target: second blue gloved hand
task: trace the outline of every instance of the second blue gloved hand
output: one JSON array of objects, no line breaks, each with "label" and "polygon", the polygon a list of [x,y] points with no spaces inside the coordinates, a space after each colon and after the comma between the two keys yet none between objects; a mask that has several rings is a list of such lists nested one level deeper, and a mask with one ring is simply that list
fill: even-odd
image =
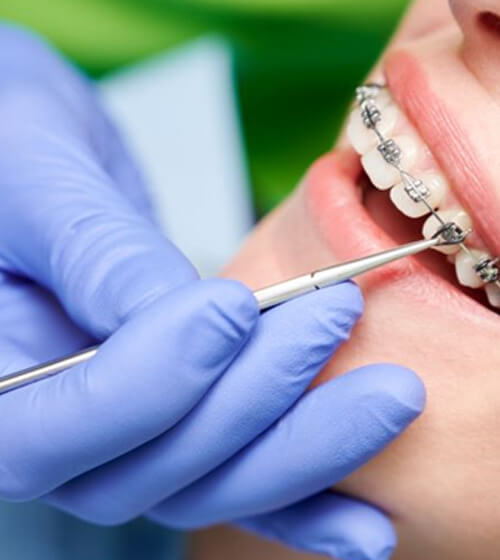
[{"label": "second blue gloved hand", "polygon": [[19,500],[39,497],[92,522],[115,524],[149,511],[148,516],[169,526],[190,527],[239,518],[241,526],[299,547],[343,558],[382,558],[394,545],[395,536],[389,520],[372,506],[321,492],[374,455],[407,426],[423,407],[423,388],[413,373],[393,366],[371,366],[343,376],[299,398],[348,332],[361,311],[361,296],[351,283],[300,298],[258,317],[255,301],[247,288],[229,281],[200,282],[192,266],[154,227],[140,178],[111,125],[101,112],[88,85],[38,40],[10,28],[0,29],[0,68],[2,72],[0,149],[0,270],[0,357],[4,373],[81,348],[97,340],[109,338],[93,361],[53,378],[0,397],[4,442],[0,456],[0,498]]}]

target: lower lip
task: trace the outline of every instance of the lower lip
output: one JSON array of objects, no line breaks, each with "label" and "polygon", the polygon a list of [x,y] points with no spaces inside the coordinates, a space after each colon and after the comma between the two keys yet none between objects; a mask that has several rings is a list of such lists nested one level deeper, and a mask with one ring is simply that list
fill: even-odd
[{"label": "lower lip", "polygon": [[[325,240],[334,256],[340,260],[349,260],[387,249],[395,245],[394,240],[376,224],[362,203],[360,188],[356,185],[361,172],[359,157],[351,148],[330,153],[317,160],[308,173],[305,183],[305,194],[309,211],[312,215],[312,222],[317,225],[320,236]],[[494,326],[499,327],[500,318],[485,307],[469,297],[461,290],[420,263],[416,258],[409,257],[363,275],[358,282],[366,294],[368,290],[379,289],[385,285],[397,286],[399,293],[414,299],[418,299],[427,305],[440,306],[440,312],[449,313],[454,308],[470,317],[471,312],[477,318],[481,317],[493,321]]]}]

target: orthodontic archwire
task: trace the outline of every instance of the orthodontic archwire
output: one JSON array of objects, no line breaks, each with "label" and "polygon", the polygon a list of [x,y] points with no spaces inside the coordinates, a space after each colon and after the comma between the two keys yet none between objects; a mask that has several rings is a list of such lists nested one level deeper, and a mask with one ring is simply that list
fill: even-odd
[{"label": "orthodontic archwire", "polygon": [[357,105],[361,112],[361,118],[366,128],[372,130],[378,139],[377,149],[386,162],[398,170],[406,193],[415,203],[423,203],[440,225],[436,233],[447,239],[455,241],[463,252],[467,253],[475,263],[474,270],[485,284],[494,284],[500,288],[500,270],[499,265],[500,259],[496,257],[478,259],[464,242],[471,230],[465,231],[457,224],[453,222],[446,223],[435,209],[427,200],[430,195],[430,190],[423,182],[412,175],[401,166],[402,150],[392,138],[386,138],[381,132],[378,125],[382,117],[381,110],[376,100],[381,91],[386,88],[386,84],[372,83],[367,83],[356,88],[356,99]]}]

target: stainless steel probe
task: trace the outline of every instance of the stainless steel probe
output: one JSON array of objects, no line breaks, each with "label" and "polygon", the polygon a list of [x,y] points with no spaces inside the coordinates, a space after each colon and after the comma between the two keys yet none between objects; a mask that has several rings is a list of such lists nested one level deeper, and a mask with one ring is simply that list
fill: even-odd
[{"label": "stainless steel probe", "polygon": [[[407,244],[385,251],[316,271],[255,291],[254,295],[262,311],[296,297],[352,278],[405,257],[413,255],[439,245],[459,244],[466,235],[446,235],[449,231],[449,226],[447,231],[443,228],[431,239],[418,241]],[[8,375],[0,379],[0,394],[10,391],[61,372],[88,360],[97,353],[99,346],[95,346],[62,358],[37,365]]]}]

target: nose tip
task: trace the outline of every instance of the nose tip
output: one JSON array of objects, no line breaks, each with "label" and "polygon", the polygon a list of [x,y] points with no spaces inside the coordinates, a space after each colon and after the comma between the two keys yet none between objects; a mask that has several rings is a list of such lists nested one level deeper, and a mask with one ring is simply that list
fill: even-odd
[{"label": "nose tip", "polygon": [[461,29],[464,37],[462,55],[468,67],[490,92],[500,98],[500,66],[499,62],[500,52],[500,2],[496,0],[449,0],[449,4],[454,17]]}]

